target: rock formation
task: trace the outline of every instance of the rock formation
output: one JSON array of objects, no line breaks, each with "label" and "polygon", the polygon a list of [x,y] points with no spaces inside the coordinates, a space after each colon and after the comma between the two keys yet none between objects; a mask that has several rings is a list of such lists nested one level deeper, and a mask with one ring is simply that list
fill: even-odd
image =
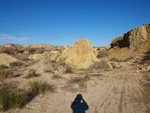
[{"label": "rock formation", "polygon": [[132,56],[130,55],[134,55],[145,52],[148,50],[149,50],[150,46],[150,24],[146,24],[148,25],[145,25],[135,28],[120,36],[113,39],[111,43],[111,49],[109,51],[111,57],[115,57],[113,56],[119,57],[123,57],[121,58]]},{"label": "rock formation", "polygon": [[86,39],[81,39],[77,40],[74,44],[75,45],[72,45],[64,50],[60,56],[58,58],[59,61],[63,61],[67,64],[73,67],[80,68],[88,68],[91,64],[92,66],[93,62],[98,61],[98,60],[95,56],[93,52],[93,48],[89,41]]},{"label": "rock formation", "polygon": [[11,56],[7,54],[2,53],[1,55],[0,53],[0,65],[3,65],[10,66],[10,63],[18,61],[20,61],[14,57]]}]

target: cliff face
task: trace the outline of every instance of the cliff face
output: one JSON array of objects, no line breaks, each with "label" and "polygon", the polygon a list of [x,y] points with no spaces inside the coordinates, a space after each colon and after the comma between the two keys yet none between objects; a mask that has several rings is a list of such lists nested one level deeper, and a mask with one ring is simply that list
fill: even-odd
[{"label": "cliff face", "polygon": [[140,27],[135,28],[120,36],[113,39],[111,43],[111,48],[119,48],[128,47],[130,49],[134,49],[134,50],[139,48],[143,43],[149,39],[150,39],[150,24],[146,24],[148,25],[144,25]]},{"label": "cliff face", "polygon": [[[111,49],[109,50],[110,54],[110,56],[115,56],[115,54],[119,57],[119,53],[123,53],[121,54],[120,55],[121,57],[125,57],[131,54],[134,55],[132,54],[137,54],[145,52],[150,49],[150,24],[146,24],[148,25],[145,25],[135,28],[120,36],[113,39],[111,43]],[[128,52],[126,53],[123,52]],[[112,54],[114,55],[111,55]]]}]

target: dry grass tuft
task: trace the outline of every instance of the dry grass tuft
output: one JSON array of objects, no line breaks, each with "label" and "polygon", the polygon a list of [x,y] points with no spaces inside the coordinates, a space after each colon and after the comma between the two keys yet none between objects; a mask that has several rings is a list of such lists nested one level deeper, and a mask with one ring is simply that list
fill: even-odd
[{"label": "dry grass tuft", "polygon": [[37,95],[42,93],[43,94],[47,91],[52,91],[53,92],[55,88],[54,87],[53,85],[46,83],[48,82],[42,81],[33,81],[35,82],[30,82],[29,86],[30,84],[30,87],[31,93],[36,96]]},{"label": "dry grass tuft", "polygon": [[103,69],[107,69],[111,67],[110,63],[106,60],[102,60],[97,62],[96,62],[89,68],[94,69],[98,69],[96,70]]},{"label": "dry grass tuft", "polygon": [[9,67],[3,64],[1,64],[0,67],[0,69],[4,69]]},{"label": "dry grass tuft", "polygon": [[28,74],[27,78],[30,78],[39,76],[36,72],[36,70],[35,69],[31,69]]},{"label": "dry grass tuft", "polygon": [[73,73],[72,68],[68,66],[67,65],[65,72],[68,73]]},{"label": "dry grass tuft", "polygon": [[56,74],[55,74],[51,77],[54,79],[60,79],[62,77],[60,75]]},{"label": "dry grass tuft", "polygon": [[2,107],[2,109],[0,110],[4,111],[9,110],[11,108],[22,108],[25,100],[26,98],[25,92],[24,94],[22,91],[16,89],[10,90],[5,89],[7,88],[1,88],[0,91],[0,103]]},{"label": "dry grass tuft", "polygon": [[14,77],[13,76],[13,72],[8,70],[0,70],[0,80],[2,81],[8,78]]},{"label": "dry grass tuft", "polygon": [[90,81],[90,75],[89,74],[85,74],[85,76],[83,77],[77,77],[70,80],[71,85],[73,83],[74,84],[78,84],[80,88],[81,87],[82,88],[86,88],[86,83],[89,79]]}]

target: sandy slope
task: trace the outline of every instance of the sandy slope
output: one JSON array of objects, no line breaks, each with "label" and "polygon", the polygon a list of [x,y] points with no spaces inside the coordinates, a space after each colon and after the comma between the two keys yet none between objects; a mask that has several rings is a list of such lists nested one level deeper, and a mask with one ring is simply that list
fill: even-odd
[{"label": "sandy slope", "polygon": [[41,95],[38,96],[21,110],[16,110],[10,111],[8,112],[17,113],[68,113],[72,113],[71,107],[70,107],[76,95],[80,93],[88,104],[89,108],[86,112],[87,113],[150,113],[150,96],[149,98],[150,91],[145,88],[141,83],[141,75],[136,73],[134,73],[136,72],[130,68],[133,68],[126,63],[120,63],[123,67],[119,69],[115,69],[110,71],[100,71],[98,76],[93,76],[97,74],[91,74],[91,79],[87,83],[87,88],[85,89],[86,88],[81,89],[78,85],[70,85],[67,81],[71,78],[80,75],[74,74],[70,75],[66,74],[62,74],[62,78],[58,80],[53,80],[51,74],[44,74],[42,71],[44,67],[40,64],[38,64],[34,65],[35,68],[39,68],[39,73],[43,73],[42,79],[49,80],[47,81],[54,84],[57,86],[56,91],[55,93],[48,93],[43,96]]}]

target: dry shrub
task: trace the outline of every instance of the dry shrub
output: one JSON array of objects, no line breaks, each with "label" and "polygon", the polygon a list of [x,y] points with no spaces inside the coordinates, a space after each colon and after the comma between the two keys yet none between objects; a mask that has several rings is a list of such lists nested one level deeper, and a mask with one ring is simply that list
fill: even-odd
[{"label": "dry shrub", "polygon": [[87,72],[84,77],[77,77],[70,80],[70,83],[77,84],[79,84],[79,87],[84,88],[86,88],[86,83],[89,79],[90,81],[90,76]]},{"label": "dry shrub", "polygon": [[38,74],[37,74],[35,69],[31,69],[28,74],[27,77],[28,78],[36,77],[40,75]]},{"label": "dry shrub", "polygon": [[10,63],[10,66],[13,67],[18,66],[22,66],[24,64],[22,62],[18,61]]},{"label": "dry shrub", "polygon": [[8,78],[14,77],[13,76],[13,72],[8,70],[0,70],[0,80],[2,81]]},{"label": "dry shrub", "polygon": [[60,75],[56,74],[54,74],[52,78],[55,79],[60,79],[62,77]]},{"label": "dry shrub", "polygon": [[2,110],[5,111],[11,108],[22,108],[25,100],[26,98],[25,92],[24,94],[22,91],[21,91],[17,89],[9,90],[8,90],[5,88],[1,88],[0,91],[0,103],[2,107]]},{"label": "dry shrub", "polygon": [[115,57],[114,57],[109,60],[111,61],[118,62],[122,62],[122,60]]},{"label": "dry shrub", "polygon": [[65,72],[68,73],[73,73],[72,68],[68,66],[67,65]]},{"label": "dry shrub", "polygon": [[106,51],[101,51],[97,54],[97,58],[102,58],[108,56],[108,52]]},{"label": "dry shrub", "polygon": [[94,64],[89,68],[94,69],[107,69],[111,67],[109,66],[111,66],[109,62],[105,60],[101,60],[103,61],[94,62]]},{"label": "dry shrub", "polygon": [[47,91],[52,91],[53,93],[54,89],[54,86],[50,84],[49,84],[45,81],[33,81],[35,82],[31,82],[29,83],[31,92],[33,95],[37,95],[43,93],[43,94]]},{"label": "dry shrub", "polygon": [[115,57],[111,58],[110,61],[119,62],[126,62],[134,58],[134,56],[130,56],[130,57],[124,59],[120,59]]},{"label": "dry shrub", "polygon": [[4,69],[9,67],[3,64],[1,64],[0,67],[0,69]]}]

